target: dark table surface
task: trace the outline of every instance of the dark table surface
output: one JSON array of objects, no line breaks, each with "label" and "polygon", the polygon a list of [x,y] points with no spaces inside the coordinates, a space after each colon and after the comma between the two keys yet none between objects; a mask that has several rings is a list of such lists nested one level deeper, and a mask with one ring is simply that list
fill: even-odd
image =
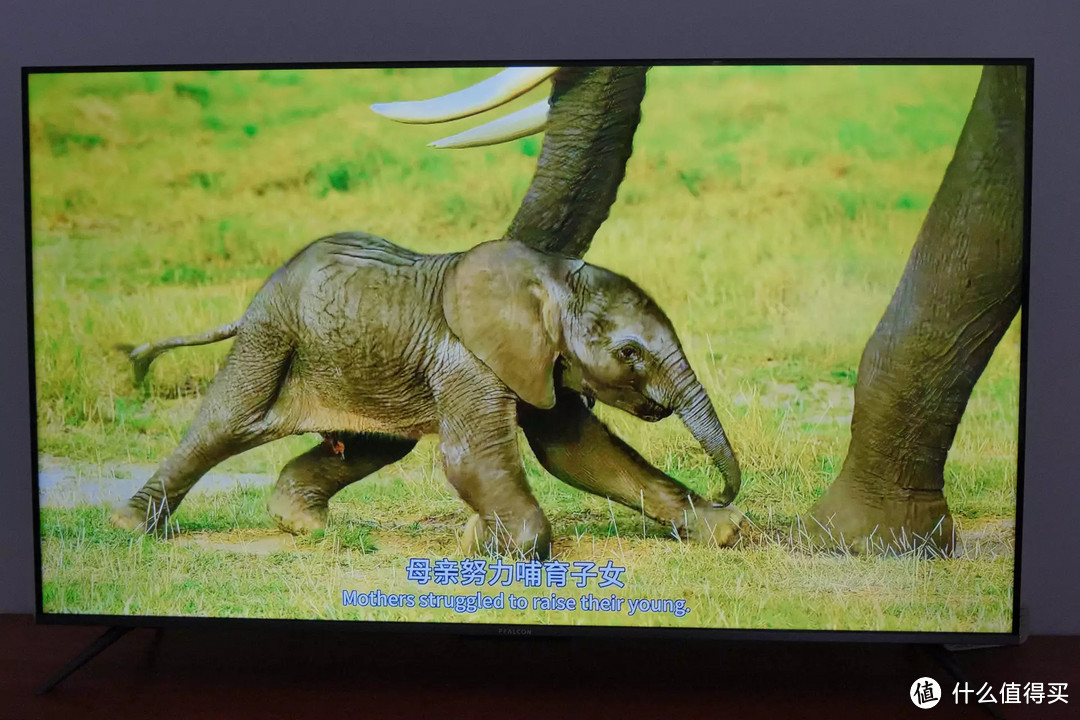
[{"label": "dark table surface", "polygon": [[[0,718],[339,718],[567,718],[832,718],[990,718],[979,705],[956,706],[951,693],[955,682],[927,651],[916,646],[875,644],[505,638],[379,634],[257,627],[135,629],[45,697],[34,697],[34,690],[102,632],[103,628],[35,625],[29,616],[0,616]],[[1080,637],[1036,637],[1017,647],[972,650],[954,655],[974,688],[988,682],[996,695],[1003,682],[1068,682],[1069,704],[1001,706],[1006,718],[1080,718]],[[912,683],[922,675],[937,678],[946,696],[934,709],[918,710],[907,697]]]}]

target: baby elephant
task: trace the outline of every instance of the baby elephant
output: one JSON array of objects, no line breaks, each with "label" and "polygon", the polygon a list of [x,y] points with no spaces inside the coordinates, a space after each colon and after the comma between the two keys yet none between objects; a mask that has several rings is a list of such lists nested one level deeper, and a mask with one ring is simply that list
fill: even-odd
[{"label": "baby elephant", "polygon": [[[281,528],[296,533],[325,527],[329,497],[348,485],[405,456],[423,434],[438,433],[446,478],[475,513],[465,529],[465,551],[491,550],[544,558],[550,554],[551,528],[526,481],[516,435],[520,424],[544,468],[564,482],[640,510],[683,536],[724,546],[736,541],[742,516],[728,505],[740,489],[740,469],[709,398],[690,367],[671,323],[654,302],[629,279],[582,261],[538,252],[516,241],[490,241],[461,254],[420,255],[368,234],[348,233],[322,238],[304,249],[266,281],[239,322],[199,335],[170,339],[136,348],[130,356],[140,380],[155,356],[173,347],[237,338],[225,364],[211,384],[196,417],[179,445],[138,492],[111,516],[123,528],[151,530],[161,526],[203,474],[228,457],[291,434],[322,433],[327,441],[287,463],[267,506]],[[725,482],[717,497],[705,499],[651,466],[609,432],[586,408],[596,399],[652,422],[676,412],[721,472]]]}]

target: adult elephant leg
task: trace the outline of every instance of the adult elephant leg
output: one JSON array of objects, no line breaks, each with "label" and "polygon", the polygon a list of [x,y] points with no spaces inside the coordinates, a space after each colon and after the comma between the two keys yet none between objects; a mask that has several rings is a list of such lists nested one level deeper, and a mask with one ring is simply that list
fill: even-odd
[{"label": "adult elephant leg", "polygon": [[343,488],[406,456],[416,445],[416,440],[380,435],[342,433],[334,439],[341,444],[335,448],[333,441],[325,441],[296,457],[284,466],[267,505],[268,511],[281,529],[294,534],[300,534],[324,529],[327,521],[329,499]]},{"label": "adult elephant leg", "polygon": [[849,450],[838,479],[812,509],[805,524],[818,540],[861,553],[926,545],[948,553],[954,543],[953,522],[943,493],[945,460],[974,386],[1021,304],[1023,250],[1026,124],[1026,69],[1008,66],[987,66],[983,74],[956,149],[889,306],[864,351],[859,368]]},{"label": "adult elephant leg", "polygon": [[684,537],[722,546],[734,544],[738,539],[742,515],[734,508],[717,506],[653,466],[631,447],[615,435],[591,412],[576,393],[560,391],[554,408],[545,411],[522,403],[519,407],[519,422],[538,460],[552,475],[574,487],[615,501],[639,511]]}]

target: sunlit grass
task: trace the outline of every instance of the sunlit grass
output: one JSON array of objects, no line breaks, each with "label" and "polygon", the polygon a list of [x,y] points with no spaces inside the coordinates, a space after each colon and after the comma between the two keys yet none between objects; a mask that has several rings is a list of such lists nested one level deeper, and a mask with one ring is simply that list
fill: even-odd
[{"label": "sunlit grass", "polygon": [[[312,239],[341,230],[368,230],[419,251],[461,250],[503,234],[531,177],[539,146],[536,137],[489,149],[439,153],[424,143],[472,124],[401,126],[376,117],[367,103],[436,95],[489,75],[488,69],[453,70],[188,72],[35,77],[30,81],[36,353],[41,451],[91,468],[158,462],[178,441],[229,344],[176,351],[157,360],[146,388],[133,388],[128,367],[112,345],[201,330],[235,320],[268,274]],[[859,354],[887,304],[962,126],[978,77],[978,68],[658,68],[651,71],[641,127],[617,202],[587,258],[629,275],[669,313],[721,416],[746,472],[739,504],[766,534],[785,528],[826,489],[843,462]],[[230,555],[195,544],[132,541],[105,528],[99,511],[47,511],[59,533],[44,534],[48,607],[153,611],[341,617],[339,586],[392,586],[408,553],[449,553],[466,513],[439,473],[430,440],[413,455],[339,497],[326,539],[274,555],[240,556],[250,582],[221,583],[235,571]],[[620,551],[649,595],[690,592],[701,612],[690,619],[773,626],[938,627],[938,612],[954,629],[1001,628],[1008,620],[1012,560],[977,558],[919,566],[916,561],[813,557],[768,542],[727,553],[678,544],[621,507],[614,517],[629,528]],[[1013,517],[1020,337],[1014,324],[976,386],[946,470],[949,503],[961,521],[990,522]],[[719,480],[687,432],[673,419],[652,426],[603,407],[599,413],[647,458],[702,492]],[[541,472],[526,450],[532,483],[570,553],[609,552],[607,504],[567,488]],[[190,498],[177,517],[186,531],[271,533],[261,490],[212,502]],[[223,470],[272,474],[313,440],[295,437],[228,460]],[[868,583],[845,598],[851,615],[824,602],[845,577]],[[515,101],[515,107],[536,101],[539,90]],[[144,588],[149,571],[163,584]],[[311,587],[334,589],[313,597]]]}]

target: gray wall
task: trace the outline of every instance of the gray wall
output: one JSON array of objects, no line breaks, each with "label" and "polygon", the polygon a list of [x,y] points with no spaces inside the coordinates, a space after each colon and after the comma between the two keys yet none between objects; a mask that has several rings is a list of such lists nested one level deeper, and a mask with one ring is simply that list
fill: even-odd
[{"label": "gray wall", "polygon": [[0,5],[0,303],[3,338],[0,351],[0,612],[31,612],[33,596],[26,327],[19,69],[21,65],[519,59],[570,58],[593,59],[674,58],[1035,56],[1036,64],[1035,130],[1026,481],[1023,556],[1023,603],[1029,608],[1033,633],[1080,633],[1078,551],[1080,547],[1080,486],[1075,481],[1080,462],[1080,375],[1077,371],[1080,249],[1073,232],[1080,223],[1080,148],[1076,135],[1080,113],[1080,56],[1076,41],[1078,6],[1065,0],[915,0],[869,3],[859,0],[756,0],[742,3],[626,0],[607,4],[625,10],[620,16],[578,0],[525,3],[486,1],[333,0],[329,2],[190,0],[168,3],[127,0],[72,2],[40,0]]}]

